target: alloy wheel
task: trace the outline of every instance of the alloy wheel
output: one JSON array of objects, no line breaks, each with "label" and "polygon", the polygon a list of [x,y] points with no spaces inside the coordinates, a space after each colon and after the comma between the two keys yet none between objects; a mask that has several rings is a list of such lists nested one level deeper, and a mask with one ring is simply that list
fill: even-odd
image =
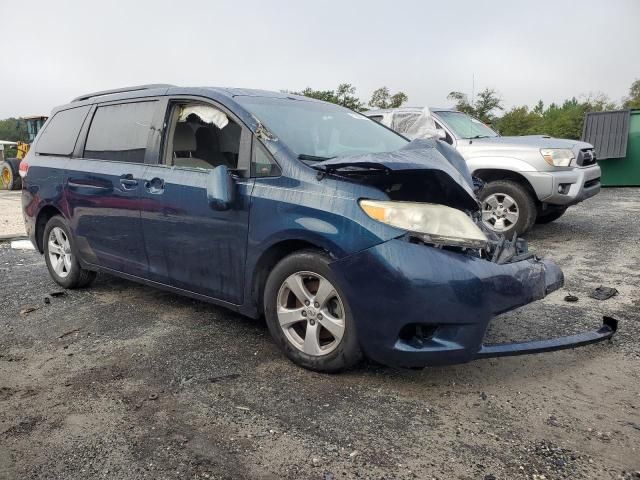
[{"label": "alloy wheel", "polygon": [[310,356],[322,356],[331,353],[340,343],[345,333],[345,312],[344,305],[334,286],[324,277],[316,273],[304,271],[292,274],[283,282],[279,290],[277,300],[277,315],[280,326],[288,341],[299,350]]},{"label": "alloy wheel", "polygon": [[70,244],[67,234],[59,227],[55,227],[49,232],[48,245],[48,253],[51,266],[57,275],[61,278],[65,278],[70,274],[72,265],[72,257]]},{"label": "alloy wheel", "polygon": [[515,200],[511,196],[504,194],[496,193],[488,196],[482,203],[482,221],[487,227],[495,231],[502,232],[511,229],[518,221],[520,214],[518,206]]}]

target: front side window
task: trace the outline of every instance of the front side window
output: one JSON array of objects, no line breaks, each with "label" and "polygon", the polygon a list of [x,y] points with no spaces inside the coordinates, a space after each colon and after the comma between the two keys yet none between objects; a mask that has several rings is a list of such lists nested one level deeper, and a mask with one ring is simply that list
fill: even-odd
[{"label": "front side window", "polygon": [[51,119],[39,139],[36,146],[36,153],[44,155],[56,155],[67,156],[72,155],[78,135],[84,120],[90,108],[89,106],[85,106],[61,111],[57,112]]},{"label": "front side window", "polygon": [[258,140],[254,140],[253,156],[251,164],[251,177],[270,177],[279,176],[281,173],[280,169],[267,150]]},{"label": "front side window", "polygon": [[242,130],[240,126],[221,110],[209,105],[194,103],[180,104],[173,105],[171,115],[172,129],[169,136],[170,142],[167,150],[169,154],[164,163],[180,167],[210,169],[223,165],[230,169],[237,169]]},{"label": "front side window", "polygon": [[499,135],[489,127],[480,121],[461,112],[453,111],[440,111],[436,113],[440,118],[449,128],[457,138],[462,139],[487,138],[497,137]]},{"label": "front side window", "polygon": [[442,125],[437,122],[435,122],[435,124],[436,128],[441,130],[445,132],[445,136],[444,141],[450,144],[451,145],[453,145],[453,140],[451,136],[446,129],[444,129]]},{"label": "front side window", "polygon": [[83,157],[88,158],[137,163],[143,163],[146,151],[147,142],[157,101],[148,101],[140,102],[101,106],[96,109],[88,134]]},{"label": "front side window", "polygon": [[407,144],[407,140],[376,122],[360,114],[336,105],[317,102],[285,98],[239,96],[234,98],[257,118],[263,125],[290,148],[300,159],[311,162],[335,157],[367,153],[377,153],[397,150]]}]

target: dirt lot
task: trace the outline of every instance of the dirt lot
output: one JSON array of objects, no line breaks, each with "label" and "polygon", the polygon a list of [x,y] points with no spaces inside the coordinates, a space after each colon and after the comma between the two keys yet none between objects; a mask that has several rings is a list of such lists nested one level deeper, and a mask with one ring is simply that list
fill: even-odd
[{"label": "dirt lot", "polygon": [[0,190],[0,240],[8,238],[21,236],[25,235],[24,223],[21,208],[21,192],[17,191],[12,191]]},{"label": "dirt lot", "polygon": [[[0,304],[0,479],[29,478],[114,478],[118,479],[167,478],[250,478],[273,479],[404,478],[473,479],[640,478],[640,440],[640,190],[611,189],[569,212],[556,223],[538,227],[528,236],[532,249],[555,258],[565,271],[567,287],[542,301],[497,318],[489,335],[499,341],[560,335],[598,326],[604,313],[620,319],[620,331],[613,342],[574,350],[531,356],[479,361],[466,365],[410,371],[368,365],[344,374],[329,376],[305,371],[288,362],[274,347],[263,322],[249,320],[219,308],[101,274],[91,289],[70,292],[44,303],[46,293],[58,290],[48,276],[42,256],[32,251],[11,250],[7,243],[0,244],[0,283],[5,297]],[[601,284],[618,288],[619,295],[604,302],[587,298],[588,291]],[[576,304],[562,300],[568,291],[580,297]],[[39,307],[26,315],[18,312],[28,306]]]}]

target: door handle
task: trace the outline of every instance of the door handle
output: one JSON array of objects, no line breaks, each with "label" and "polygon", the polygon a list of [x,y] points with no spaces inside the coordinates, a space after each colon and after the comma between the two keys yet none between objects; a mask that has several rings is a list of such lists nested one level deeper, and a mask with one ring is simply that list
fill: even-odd
[{"label": "door handle", "polygon": [[152,178],[152,179],[145,182],[145,188],[149,193],[156,194],[161,194],[164,192],[164,188],[165,184],[164,179],[157,177]]},{"label": "door handle", "polygon": [[128,190],[134,189],[138,184],[138,180],[134,179],[132,174],[125,174],[120,177],[120,183],[123,188],[123,189]]}]

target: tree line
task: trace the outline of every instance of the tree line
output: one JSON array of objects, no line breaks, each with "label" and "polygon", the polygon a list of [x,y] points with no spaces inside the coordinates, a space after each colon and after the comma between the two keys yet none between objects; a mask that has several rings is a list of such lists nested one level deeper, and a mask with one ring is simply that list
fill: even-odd
[{"label": "tree line", "polygon": [[[26,122],[18,118],[12,118],[0,120],[0,140],[10,141],[14,142],[19,141],[26,142],[28,138]],[[16,156],[16,151],[14,147],[8,146],[4,146],[4,154],[5,158],[11,158]]]},{"label": "tree line", "polygon": [[619,104],[612,101],[604,94],[588,95],[580,98],[573,97],[561,103],[551,103],[547,105],[541,100],[531,108],[525,105],[513,107],[505,112],[502,97],[493,89],[486,89],[478,93],[474,99],[469,100],[467,96],[459,92],[450,92],[448,99],[454,101],[457,109],[469,114],[490,125],[504,135],[521,135],[544,134],[560,138],[579,139],[582,133],[585,114],[589,112],[595,112],[611,110],[640,108],[640,80],[636,80],[631,85],[628,96]]},{"label": "tree line", "polygon": [[[454,103],[456,109],[475,117],[499,131],[501,135],[520,135],[543,134],[561,138],[580,139],[585,115],[589,112],[621,109],[640,109],[640,80],[636,80],[630,87],[628,96],[619,104],[612,102],[605,94],[591,95],[579,99],[575,97],[566,100],[560,104],[554,103],[547,105],[541,100],[533,107],[524,105],[505,110],[503,99],[495,89],[487,88],[481,91],[471,100],[463,93],[454,90],[446,97]],[[403,92],[391,93],[387,87],[382,87],[374,91],[369,102],[365,103],[358,98],[355,87],[351,84],[343,83],[334,90],[315,90],[309,87],[299,92],[290,92],[338,104],[357,111],[362,111],[371,108],[398,108],[407,102],[408,96]]]},{"label": "tree line", "polygon": [[383,109],[399,107],[409,99],[406,94],[402,92],[391,94],[390,90],[386,87],[379,88],[373,92],[371,98],[367,104],[360,100],[356,94],[356,87],[348,83],[342,83],[334,90],[315,90],[309,87],[299,92],[295,92],[283,91],[286,93],[305,96],[337,104],[351,109],[357,111],[364,111],[373,108]]},{"label": "tree line", "polygon": [[[455,108],[469,114],[490,125],[502,135],[516,135],[545,134],[561,138],[580,139],[584,117],[587,112],[613,110],[621,108],[640,109],[640,80],[636,80],[631,85],[628,96],[618,105],[603,94],[586,96],[579,99],[575,97],[566,100],[560,104],[552,103],[545,105],[541,99],[535,106],[517,106],[505,111],[503,99],[495,89],[486,88],[470,99],[463,93],[454,90],[446,97],[455,103]],[[402,91],[392,93],[386,86],[376,89],[367,103],[363,102],[357,95],[355,86],[348,83],[342,83],[334,90],[315,90],[309,87],[301,91],[293,93],[333,103],[358,111],[378,108],[382,109],[400,107],[408,101],[408,96]],[[28,141],[26,122],[17,117],[0,120],[0,140],[17,141]],[[11,156],[12,150],[5,151],[6,157]]]}]

